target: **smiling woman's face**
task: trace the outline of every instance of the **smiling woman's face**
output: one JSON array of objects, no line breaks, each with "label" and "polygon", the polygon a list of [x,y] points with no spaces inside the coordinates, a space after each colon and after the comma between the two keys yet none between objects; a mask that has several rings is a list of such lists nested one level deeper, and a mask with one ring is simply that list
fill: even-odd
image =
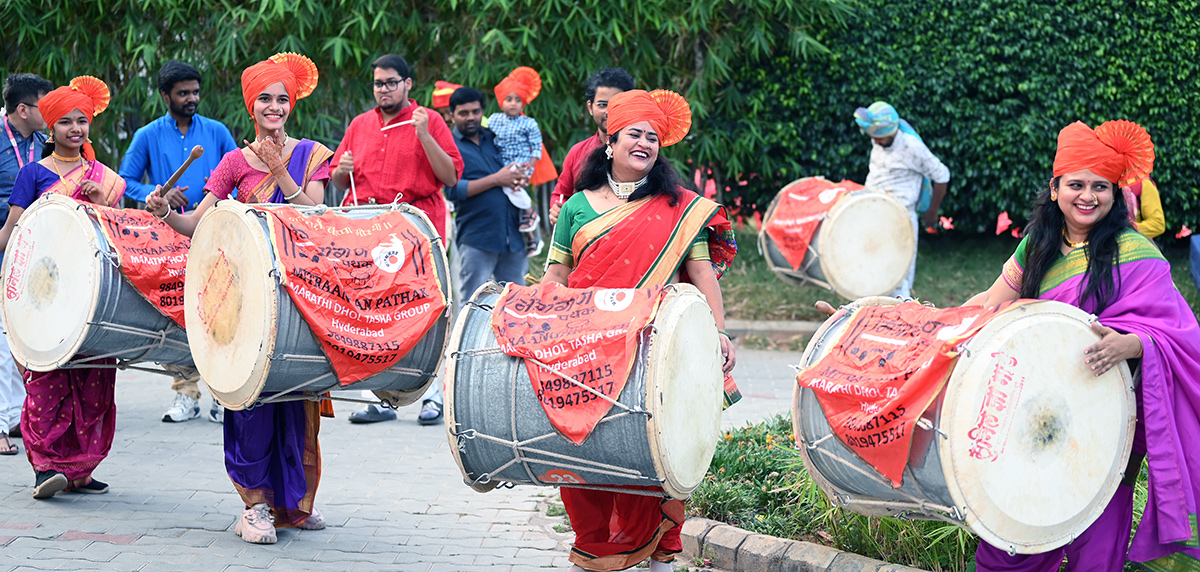
[{"label": "smiling woman's face", "polygon": [[254,116],[260,132],[264,135],[284,127],[290,114],[291,102],[283,83],[279,82],[264,89],[256,99],[253,106]]},{"label": "smiling woman's face", "polygon": [[1057,191],[1057,203],[1065,218],[1070,230],[1086,235],[1092,227],[1106,216],[1112,208],[1115,200],[1115,184],[1089,170],[1083,170],[1065,174],[1059,180]]},{"label": "smiling woman's face", "polygon": [[639,179],[647,174],[656,162],[659,152],[659,137],[649,122],[643,121],[627,126],[619,132],[617,141],[613,146],[613,163],[614,171],[620,171],[625,177],[635,177],[629,180]]},{"label": "smiling woman's face", "polygon": [[51,126],[54,142],[57,149],[64,150],[75,150],[80,148],[88,138],[90,129],[90,124],[87,118],[80,110],[76,109],[63,116]]}]

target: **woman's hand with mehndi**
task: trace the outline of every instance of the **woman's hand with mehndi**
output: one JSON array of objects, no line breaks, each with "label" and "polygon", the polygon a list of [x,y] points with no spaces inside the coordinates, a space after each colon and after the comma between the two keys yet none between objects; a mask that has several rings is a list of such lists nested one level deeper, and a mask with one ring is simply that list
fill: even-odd
[{"label": "woman's hand with mehndi", "polygon": [[285,171],[283,160],[283,149],[284,145],[278,140],[278,130],[271,135],[251,143],[244,140],[244,144],[253,152],[256,157],[266,165],[268,169],[273,175],[278,176]]},{"label": "woman's hand with mehndi", "polygon": [[87,197],[89,201],[95,204],[108,205],[104,202],[105,194],[101,186],[96,181],[90,180],[85,180],[80,185],[79,189],[82,194]]},{"label": "woman's hand with mehndi", "polygon": [[1113,329],[1103,325],[1099,321],[1092,323],[1092,329],[1101,336],[1101,340],[1085,350],[1085,362],[1097,377],[1102,375],[1121,362],[1142,357],[1143,353],[1142,340],[1136,334],[1122,334]]}]

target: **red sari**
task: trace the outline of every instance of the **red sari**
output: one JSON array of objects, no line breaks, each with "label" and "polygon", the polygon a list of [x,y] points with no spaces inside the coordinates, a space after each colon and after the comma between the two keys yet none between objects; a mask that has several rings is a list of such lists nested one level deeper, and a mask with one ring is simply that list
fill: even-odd
[{"label": "red sari", "polygon": [[[571,288],[603,287],[623,288],[665,285],[680,271],[682,281],[687,281],[680,267],[698,234],[709,228],[709,253],[718,277],[727,269],[736,251],[731,224],[726,220],[721,206],[684,189],[680,189],[680,198],[676,206],[670,206],[668,197],[658,196],[634,201],[608,211],[581,227],[573,239],[572,252],[575,264],[567,280]],[[670,498],[562,487],[560,493],[577,538],[570,554],[570,561],[589,570],[612,571],[629,568],[648,558],[669,563],[682,548],[680,533],[685,516],[685,502]]]},{"label": "red sari", "polygon": [[[29,460],[35,471],[51,470],[61,472],[69,479],[71,488],[90,483],[92,472],[109,453],[114,438],[116,409],[114,400],[116,369],[109,367],[62,369],[45,372],[26,371],[24,375],[26,394],[21,417],[21,429]],[[89,201],[78,189],[85,180],[95,180],[103,189],[108,206],[117,207],[124,193],[126,183],[118,175],[96,160],[74,169],[59,179],[39,178],[38,194],[56,193],[83,201]],[[96,365],[115,365],[115,359],[95,360]],[[24,167],[46,170],[42,165],[35,163]],[[42,183],[54,180],[42,189]]]}]

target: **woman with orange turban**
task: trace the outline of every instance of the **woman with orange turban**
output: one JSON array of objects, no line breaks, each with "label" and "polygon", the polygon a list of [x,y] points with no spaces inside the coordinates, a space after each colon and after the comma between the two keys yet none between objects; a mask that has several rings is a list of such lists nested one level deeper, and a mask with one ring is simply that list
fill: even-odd
[{"label": "woman with orange turban", "polygon": [[[292,138],[284,131],[294,103],[312,93],[318,82],[318,70],[311,60],[298,54],[282,53],[247,68],[242,75],[242,89],[247,110],[254,121],[258,138],[244,148],[226,153],[204,186],[208,194],[194,211],[187,215],[172,213],[166,200],[156,192],[147,197],[147,209],[181,233],[191,237],[198,222],[219,199],[229,199],[236,189],[236,200],[245,203],[286,203],[296,205],[319,205],[330,177],[331,150],[313,140]],[[325,519],[313,506],[321,469],[318,436],[321,412],[319,403],[308,401],[263,404],[244,411],[227,410],[224,422],[224,443],[226,468],[246,507],[234,531],[248,543],[271,544],[277,541],[276,525],[312,530],[325,528]]]},{"label": "woman with orange turban", "polygon": [[[683,139],[691,125],[690,106],[675,92],[631,90],[614,96],[608,104],[608,144],[592,152],[578,179],[577,192],[562,207],[555,230],[544,281],[575,287],[634,288],[681,282],[693,283],[706,297],[721,330],[724,326],[723,304],[718,279],[737,253],[732,230],[721,206],[679,186],[679,175],[658,151]],[[649,558],[651,571],[671,570],[669,563],[681,549],[680,529],[684,519],[684,502],[668,498],[563,487],[560,492],[577,539],[570,557],[576,569],[603,571],[622,570]],[[727,375],[735,363],[733,343],[723,331],[719,336]]]},{"label": "woman with orange turban", "polygon": [[[1151,241],[1131,228],[1126,204],[1118,190],[1150,175],[1155,155],[1150,136],[1143,128],[1129,121],[1109,121],[1094,130],[1078,121],[1060,131],[1052,181],[1038,194],[1026,235],[992,287],[966,303],[989,306],[1020,298],[1049,299],[1071,304],[1098,317],[1092,328],[1103,337],[1079,356],[1098,376],[1125,360],[1139,360],[1141,375],[1137,390],[1140,413],[1130,461],[1122,483],[1099,519],[1069,545],[1040,555],[1011,555],[1004,549],[980,543],[976,557],[978,571],[1058,571],[1066,555],[1068,570],[1121,572],[1127,559],[1151,571],[1200,570],[1200,539],[1196,526],[1200,497],[1200,364],[1200,328],[1192,311],[1174,286],[1169,265]],[[1148,461],[1148,497],[1143,516],[1130,545],[1135,483],[1141,473],[1143,459]]]},{"label": "woman with orange turban", "polygon": [[[21,430],[35,475],[34,499],[46,499],[63,490],[95,494],[107,492],[108,485],[91,477],[92,472],[107,455],[113,442],[116,409],[114,404],[115,368],[97,367],[37,372],[24,370],[26,394],[21,417]],[[52,134],[44,147],[42,161],[25,165],[18,173],[10,200],[10,215],[0,234],[0,250],[4,249],[24,210],[44,193],[57,193],[81,201],[116,207],[124,194],[125,182],[118,174],[96,160],[89,137],[92,120],[107,107],[110,97],[108,87],[98,78],[83,75],[72,80],[68,86],[53,90],[40,100],[39,106]],[[115,360],[94,360],[97,365],[112,365]]]}]

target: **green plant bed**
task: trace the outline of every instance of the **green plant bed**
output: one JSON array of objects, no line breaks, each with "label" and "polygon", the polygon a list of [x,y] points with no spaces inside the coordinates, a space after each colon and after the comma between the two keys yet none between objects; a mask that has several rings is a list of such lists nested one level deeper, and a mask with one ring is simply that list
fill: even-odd
[{"label": "green plant bed", "polygon": [[[726,432],[719,443],[706,479],[689,501],[690,514],[724,522],[756,533],[817,543],[889,562],[935,571],[963,572],[974,569],[974,554],[978,541],[974,535],[957,526],[931,521],[917,521],[865,517],[831,506],[805,469],[795,445],[790,416],[778,415],[763,422]],[[1143,468],[1135,499],[1135,528],[1145,501],[1146,474]]]}]

